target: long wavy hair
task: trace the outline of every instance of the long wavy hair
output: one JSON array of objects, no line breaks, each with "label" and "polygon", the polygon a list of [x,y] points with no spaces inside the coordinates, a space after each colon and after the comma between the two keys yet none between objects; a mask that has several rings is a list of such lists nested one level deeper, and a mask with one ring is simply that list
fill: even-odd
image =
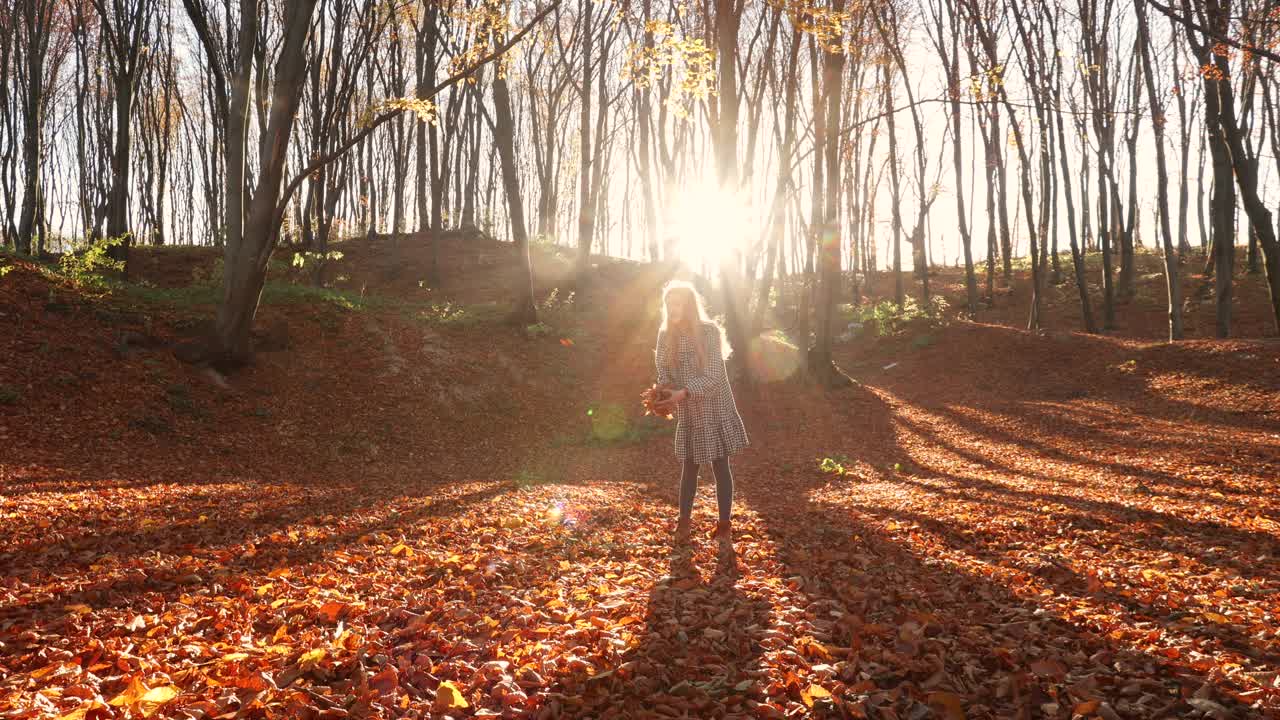
[{"label": "long wavy hair", "polygon": [[[706,312],[703,300],[692,284],[684,281],[671,281],[665,287],[663,293],[661,332],[667,334],[666,357],[661,359],[668,369],[674,370],[678,361],[678,335],[683,334],[690,338],[694,346],[700,368],[706,368],[708,353],[704,336],[699,327],[701,323],[714,323]],[[685,311],[678,326],[672,322],[668,312],[669,304],[674,299],[678,302],[684,302],[687,309],[692,308],[693,312]],[[717,325],[717,340],[721,343],[722,351],[727,352],[722,329]]]}]

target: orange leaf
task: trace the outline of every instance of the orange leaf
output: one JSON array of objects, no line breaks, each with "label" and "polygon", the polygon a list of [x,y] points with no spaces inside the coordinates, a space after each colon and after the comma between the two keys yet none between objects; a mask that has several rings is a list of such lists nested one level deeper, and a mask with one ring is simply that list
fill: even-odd
[{"label": "orange leaf", "polygon": [[1101,704],[1099,700],[1094,699],[1078,703],[1074,706],[1072,711],[1073,715],[1090,715],[1095,713]]},{"label": "orange leaf", "polygon": [[260,672],[236,678],[235,687],[242,689],[253,691],[262,691],[274,687],[274,683],[271,679]]},{"label": "orange leaf", "polygon": [[92,711],[107,708],[104,704],[95,700],[83,704],[79,707],[59,717],[58,720],[84,720],[87,714]]},{"label": "orange leaf", "polygon": [[384,669],[369,679],[369,687],[374,689],[385,695],[395,692],[399,686],[399,680],[398,673],[394,666],[387,665]]},{"label": "orange leaf", "polygon": [[309,669],[314,667],[326,656],[326,651],[322,648],[316,648],[301,655],[298,660],[298,666],[304,669]]},{"label": "orange leaf", "polygon": [[807,708],[812,708],[816,700],[827,698],[831,698],[831,693],[819,685],[815,684],[811,684],[805,689],[800,691],[801,699]]},{"label": "orange leaf", "polygon": [[942,691],[933,691],[928,696],[928,703],[932,706],[937,706],[942,708],[946,720],[965,720],[965,714],[963,706],[963,702],[959,696],[953,693]]},{"label": "orange leaf", "polygon": [[178,687],[171,685],[165,686],[158,686],[147,691],[138,703],[144,717],[149,717],[156,713],[161,706],[175,698],[179,693]]},{"label": "orange leaf", "polygon": [[134,705],[147,693],[148,689],[138,676],[133,676],[126,687],[125,690],[109,701],[110,705],[119,707]]},{"label": "orange leaf", "polygon": [[335,622],[348,606],[344,603],[335,601],[331,601],[323,604],[319,609],[319,614],[329,622]]},{"label": "orange leaf", "polygon": [[437,689],[433,708],[434,712],[441,713],[468,708],[469,704],[457,686],[449,681],[442,681]]},{"label": "orange leaf", "polygon": [[[108,704],[119,707],[137,707],[144,717],[149,717],[157,711],[160,706],[168,702],[178,695],[179,691],[177,687],[172,685],[162,685],[149,689],[138,676],[133,676],[124,691],[112,699]],[[92,708],[84,707],[86,713]]]}]

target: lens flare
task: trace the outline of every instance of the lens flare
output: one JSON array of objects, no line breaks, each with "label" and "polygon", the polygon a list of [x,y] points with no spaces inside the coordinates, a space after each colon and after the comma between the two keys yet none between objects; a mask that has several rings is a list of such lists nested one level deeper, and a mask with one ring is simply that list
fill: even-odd
[{"label": "lens flare", "polygon": [[717,267],[722,261],[731,259],[735,253],[743,251],[749,243],[752,211],[749,205],[741,195],[722,189],[714,183],[701,183],[691,186],[687,186],[676,194],[668,215],[670,230],[674,235],[681,260],[693,266]]},{"label": "lens flare", "polygon": [[760,334],[750,340],[747,355],[747,359],[752,376],[765,382],[776,382],[788,379],[801,367],[801,351],[778,332]]},{"label": "lens flare", "polygon": [[617,403],[608,403],[596,408],[597,412],[589,413],[591,417],[591,431],[594,438],[601,441],[608,442],[617,440],[625,435],[629,428],[629,422],[625,408]]}]

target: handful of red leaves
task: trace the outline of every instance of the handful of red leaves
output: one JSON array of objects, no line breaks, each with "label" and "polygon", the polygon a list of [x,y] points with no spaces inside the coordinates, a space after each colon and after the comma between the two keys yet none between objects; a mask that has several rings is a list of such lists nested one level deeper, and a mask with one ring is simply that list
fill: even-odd
[{"label": "handful of red leaves", "polygon": [[645,410],[645,415],[654,415],[668,419],[672,418],[675,405],[671,401],[673,386],[666,384],[654,384],[642,393],[642,403]]}]

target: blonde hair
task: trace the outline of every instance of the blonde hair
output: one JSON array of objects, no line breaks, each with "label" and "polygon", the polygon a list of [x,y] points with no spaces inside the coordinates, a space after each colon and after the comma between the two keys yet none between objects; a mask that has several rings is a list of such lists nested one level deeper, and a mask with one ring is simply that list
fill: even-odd
[{"label": "blonde hair", "polygon": [[[708,354],[705,340],[699,326],[703,324],[714,324],[706,312],[703,300],[693,285],[685,281],[672,280],[665,286],[663,292],[661,332],[667,335],[666,357],[661,360],[669,369],[674,369],[677,363],[678,351],[678,344],[673,334],[673,329],[682,329],[692,340],[700,368],[706,368]],[[682,328],[673,328],[668,311],[669,303],[672,297],[678,295],[683,297],[687,308],[692,305],[693,311],[684,313]],[[716,340],[721,342],[722,353],[726,344],[723,338],[723,330],[717,325]]]}]

